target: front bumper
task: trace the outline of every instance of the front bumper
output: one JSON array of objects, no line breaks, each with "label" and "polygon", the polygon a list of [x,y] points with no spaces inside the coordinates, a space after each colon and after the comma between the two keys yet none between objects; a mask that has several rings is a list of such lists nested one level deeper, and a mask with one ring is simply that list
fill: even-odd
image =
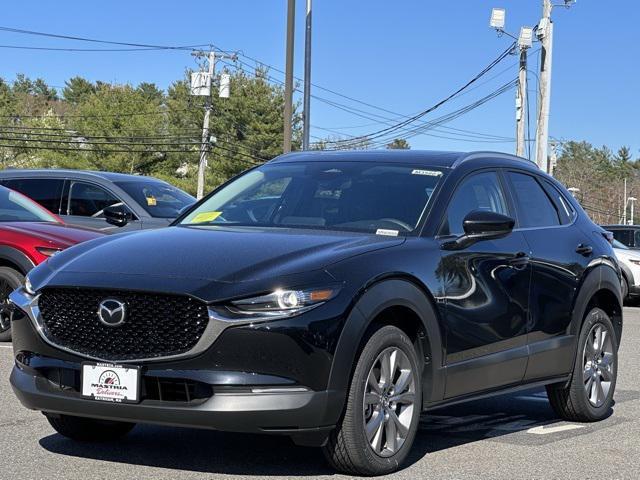
[{"label": "front bumper", "polygon": [[102,402],[83,398],[75,388],[55,382],[45,373],[51,369],[65,367],[73,371],[74,364],[38,357],[37,369],[17,360],[10,377],[10,381],[15,394],[25,407],[51,414],[71,415],[106,420],[213,429],[223,431],[282,434],[291,436],[297,443],[307,445],[322,445],[334,425],[323,425],[323,418],[332,397],[329,391],[317,392],[292,388],[263,388],[257,393],[249,390],[233,392],[233,388],[214,393],[208,398],[186,402],[167,401],[144,399],[139,404],[131,404]]}]

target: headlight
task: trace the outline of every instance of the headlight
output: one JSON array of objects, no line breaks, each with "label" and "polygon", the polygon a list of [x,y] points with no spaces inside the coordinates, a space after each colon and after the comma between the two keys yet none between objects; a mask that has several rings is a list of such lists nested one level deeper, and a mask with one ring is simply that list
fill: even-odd
[{"label": "headlight", "polygon": [[48,256],[46,257],[51,257],[53,256],[61,251],[62,250],[58,248],[44,247],[36,247],[36,250],[43,255]]},{"label": "headlight", "polygon": [[28,275],[25,279],[24,288],[26,292],[30,295],[36,295],[36,293],[32,286],[32,285]]},{"label": "headlight", "polygon": [[339,291],[337,287],[320,288],[303,290],[277,290],[269,294],[235,301],[223,307],[217,307],[212,310],[221,315],[228,320],[244,320],[249,319],[262,320],[286,318],[301,314],[318,306],[335,297]]}]

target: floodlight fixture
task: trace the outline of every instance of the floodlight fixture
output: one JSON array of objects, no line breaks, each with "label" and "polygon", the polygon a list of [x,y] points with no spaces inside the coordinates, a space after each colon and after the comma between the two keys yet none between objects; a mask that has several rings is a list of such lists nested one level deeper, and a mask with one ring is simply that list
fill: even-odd
[{"label": "floodlight fixture", "polygon": [[532,48],[533,43],[533,28],[529,27],[521,27],[520,34],[518,40],[518,46],[522,49]]},{"label": "floodlight fixture", "polygon": [[495,29],[500,31],[504,29],[505,25],[506,17],[506,10],[503,8],[493,8],[490,21],[490,26]]}]

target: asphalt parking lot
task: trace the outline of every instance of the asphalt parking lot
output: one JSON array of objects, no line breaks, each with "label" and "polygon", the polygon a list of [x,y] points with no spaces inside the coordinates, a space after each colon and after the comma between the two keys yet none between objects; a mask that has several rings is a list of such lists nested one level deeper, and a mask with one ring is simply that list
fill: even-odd
[{"label": "asphalt parking lot", "polygon": [[[640,478],[640,378],[637,367],[640,363],[640,308],[626,308],[624,337],[621,347],[616,403],[612,417],[598,424],[574,424],[558,421],[549,407],[544,391],[536,390],[448,408],[424,415],[408,468],[390,477],[401,479],[574,479],[580,478],[633,479]],[[8,379],[12,362],[12,352],[8,344],[0,344],[0,479],[165,479],[294,478],[342,478],[328,469],[319,450],[295,447],[285,438],[227,434],[209,431],[148,426],[139,426],[122,442],[89,445],[74,443],[54,433],[42,415],[22,408],[12,394]]]}]

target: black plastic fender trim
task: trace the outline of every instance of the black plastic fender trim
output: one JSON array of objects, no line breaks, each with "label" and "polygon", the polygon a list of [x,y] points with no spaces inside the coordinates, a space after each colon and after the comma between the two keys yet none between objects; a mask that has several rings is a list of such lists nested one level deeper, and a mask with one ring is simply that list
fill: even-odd
[{"label": "black plastic fender trim", "polygon": [[399,306],[409,308],[421,319],[423,328],[426,334],[421,340],[423,362],[425,366],[423,373],[423,404],[440,400],[444,397],[445,378],[443,366],[442,339],[435,308],[427,294],[412,282],[402,279],[384,279],[367,288],[351,311],[346,321],[337,346],[329,379],[328,390],[343,391],[345,395],[340,405],[333,405],[328,414],[327,423],[336,423],[343,410],[347,392],[350,384],[351,376],[364,335],[375,318],[387,308]]}]

